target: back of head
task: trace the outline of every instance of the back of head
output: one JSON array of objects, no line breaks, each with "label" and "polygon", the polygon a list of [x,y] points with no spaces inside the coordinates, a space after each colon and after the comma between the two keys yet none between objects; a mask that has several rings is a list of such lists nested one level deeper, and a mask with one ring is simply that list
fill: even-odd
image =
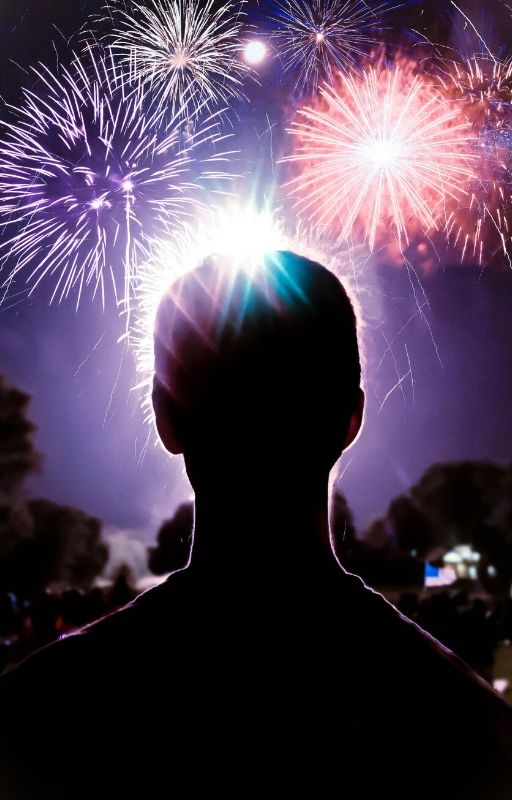
[{"label": "back of head", "polygon": [[[203,454],[212,449],[233,453],[249,452],[258,453],[316,455],[334,462],[341,449],[357,399],[360,376],[360,367],[354,311],[344,289],[334,274],[319,264],[290,252],[278,251],[266,256],[254,270],[234,269],[228,262],[213,257],[175,282],[163,297],[157,315],[155,331],[155,379],[154,400],[158,428],[169,450]],[[171,419],[174,447],[165,440],[165,421]]]}]

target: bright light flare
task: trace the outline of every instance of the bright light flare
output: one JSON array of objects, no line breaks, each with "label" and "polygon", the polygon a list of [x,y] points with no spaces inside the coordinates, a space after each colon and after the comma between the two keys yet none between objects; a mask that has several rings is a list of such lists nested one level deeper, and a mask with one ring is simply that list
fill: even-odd
[{"label": "bright light flare", "polygon": [[257,65],[263,62],[267,54],[267,48],[264,42],[260,40],[252,40],[246,44],[243,52],[245,60],[251,65]]},{"label": "bright light flare", "polygon": [[296,197],[296,207],[320,232],[333,234],[340,240],[367,241],[372,250],[382,239],[388,243],[392,230],[400,246],[407,245],[411,231],[430,232],[444,227],[443,215],[448,198],[460,200],[464,193],[464,187],[474,175],[471,130],[456,104],[448,104],[437,89],[410,70],[398,65],[391,68],[382,65],[368,70],[362,75],[340,75],[336,86],[324,86],[317,106],[302,108],[289,131],[294,140],[295,150],[284,160],[296,165],[298,174],[285,184],[292,196]]},{"label": "bright light flare", "polygon": [[400,142],[389,139],[379,140],[371,137],[361,143],[360,150],[360,154],[361,158],[375,164],[378,169],[394,168],[398,168],[400,163],[400,159],[404,157],[404,152]]},{"label": "bright light flare", "polygon": [[206,256],[207,251],[229,259],[234,268],[242,268],[252,272],[258,268],[266,254],[286,247],[287,239],[281,224],[277,222],[275,214],[269,210],[258,211],[251,206],[230,211],[221,211],[217,213],[211,227],[206,227],[203,232],[204,240],[202,244]]},{"label": "bright light flare", "polygon": [[[151,241],[150,256],[138,269],[134,312],[130,318],[129,339],[135,353],[139,383],[133,388],[141,393],[141,403],[146,421],[153,422],[151,393],[154,364],[154,351],[153,334],[157,309],[164,294],[175,280],[198,266],[210,257],[221,259],[227,270],[244,270],[255,276],[263,264],[264,256],[277,250],[289,250],[323,264],[341,278],[347,288],[356,280],[360,289],[360,280],[356,273],[362,270],[367,255],[350,248],[334,249],[331,242],[327,247],[300,227],[292,235],[286,231],[283,222],[276,213],[267,208],[260,210],[249,204],[245,206],[232,205],[221,209],[216,209],[196,220],[195,224],[171,230],[167,236]],[[353,302],[357,308],[357,294],[354,287]]]},{"label": "bright light flare", "polygon": [[266,209],[259,211],[249,204],[245,207],[234,206],[215,210],[196,220],[196,224],[169,231],[167,236],[155,239],[150,246],[151,255],[140,267],[138,271],[134,312],[130,321],[129,338],[134,349],[140,382],[134,389],[142,391],[142,403],[145,419],[151,423],[153,416],[150,393],[154,366],[153,333],[157,308],[164,293],[177,278],[199,266],[208,257],[220,258],[229,270],[243,269],[253,274],[261,267],[264,254],[289,247],[289,240],[282,225],[272,211]]}]

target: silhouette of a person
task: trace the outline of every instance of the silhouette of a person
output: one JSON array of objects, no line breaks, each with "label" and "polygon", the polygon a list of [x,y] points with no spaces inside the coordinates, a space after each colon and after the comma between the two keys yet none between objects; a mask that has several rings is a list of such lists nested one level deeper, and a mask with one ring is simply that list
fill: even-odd
[{"label": "silhouette of a person", "polygon": [[328,477],[334,463],[359,432],[363,410],[355,315],[338,278],[321,266],[289,252],[275,252],[249,272],[213,258],[172,285],[160,304],[155,327],[155,373],[153,397],[157,427],[164,446],[173,453],[182,453],[197,498],[191,564],[121,610],[35,654],[0,682],[2,797],[57,798],[195,796],[370,797],[417,798],[429,796],[501,800],[512,796],[512,727],[510,710],[468,668],[336,562],[330,547],[327,514]]}]

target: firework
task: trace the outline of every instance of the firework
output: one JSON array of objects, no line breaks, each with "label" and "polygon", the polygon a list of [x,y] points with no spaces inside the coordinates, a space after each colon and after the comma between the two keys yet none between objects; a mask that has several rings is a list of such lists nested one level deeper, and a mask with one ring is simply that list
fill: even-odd
[{"label": "firework", "polygon": [[269,3],[269,18],[273,26],[272,36],[285,70],[294,77],[294,93],[299,94],[309,91],[315,92],[321,80],[331,83],[337,70],[346,72],[358,64],[359,60],[381,41],[383,14],[391,8],[386,1],[372,9],[362,0],[282,0]]},{"label": "firework", "polygon": [[363,262],[363,254],[350,248],[336,249],[315,239],[300,226],[292,234],[286,231],[284,223],[275,212],[266,208],[257,211],[252,205],[242,206],[232,205],[227,208],[218,208],[202,214],[192,225],[172,230],[169,235],[160,237],[151,242],[150,255],[138,271],[133,314],[130,321],[128,336],[136,358],[137,370],[140,380],[135,389],[140,393],[145,419],[150,422],[153,418],[151,391],[154,366],[153,332],[156,312],[162,296],[175,279],[199,266],[207,257],[219,257],[229,270],[244,270],[256,275],[266,254],[279,250],[290,249],[299,254],[322,263],[343,278],[345,285],[356,279]]},{"label": "firework", "polygon": [[212,0],[150,0],[148,6],[133,2],[133,13],[119,10],[113,46],[131,73],[142,80],[147,90],[154,94],[159,108],[170,108],[173,113],[204,105],[212,107],[243,97],[242,80],[249,68],[239,57],[242,46],[240,39],[243,18],[238,7],[231,3],[219,5]]},{"label": "firework", "polygon": [[299,166],[299,174],[285,185],[296,198],[296,206],[319,230],[334,233],[339,240],[364,237],[372,250],[377,239],[389,241],[392,230],[400,246],[408,244],[410,233],[419,229],[424,233],[444,227],[443,217],[447,200],[460,200],[464,193],[464,186],[474,176],[471,132],[468,123],[460,118],[459,108],[446,102],[438,91],[421,77],[395,63],[393,67],[372,67],[361,76],[340,76],[337,88],[326,86],[321,90],[321,98],[318,108],[303,108],[290,130],[296,144],[295,150],[286,160]]},{"label": "firework", "polygon": [[444,64],[440,80],[448,99],[462,102],[462,111],[470,126],[475,138],[474,151],[477,167],[475,176],[469,181],[467,194],[448,214],[446,228],[448,239],[461,248],[462,258],[468,257],[481,263],[505,256],[512,264],[509,253],[511,232],[509,222],[512,206],[512,61],[501,62],[487,54],[477,54],[463,61]]},{"label": "firework", "polygon": [[[214,118],[193,133],[185,118],[175,118],[162,127],[162,111],[152,109],[147,113],[143,86],[128,84],[109,53],[97,59],[90,50],[84,57],[75,56],[69,67],[55,73],[44,67],[35,70],[39,82],[36,90],[25,90],[22,105],[13,110],[14,120],[6,123],[0,145],[0,211],[2,263],[8,274],[3,286],[10,285],[22,271],[27,273],[27,282],[36,285],[48,275],[55,281],[52,298],[63,298],[76,289],[78,301],[86,284],[105,297],[105,276],[110,275],[117,298],[122,284],[125,297],[145,236],[156,235],[162,222],[177,223],[196,209],[203,178],[223,177],[224,172],[214,172],[214,161],[223,159],[222,155],[206,157],[203,148],[218,141]],[[203,163],[193,161],[201,153]]]}]

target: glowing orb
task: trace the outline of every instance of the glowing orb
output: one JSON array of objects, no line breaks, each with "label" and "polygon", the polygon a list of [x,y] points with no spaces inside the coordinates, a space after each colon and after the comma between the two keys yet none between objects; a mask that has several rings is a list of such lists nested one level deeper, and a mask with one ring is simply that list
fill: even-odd
[{"label": "glowing orb", "polygon": [[252,65],[256,65],[262,62],[265,58],[267,54],[267,46],[260,40],[252,40],[245,45],[244,54],[245,60]]}]

